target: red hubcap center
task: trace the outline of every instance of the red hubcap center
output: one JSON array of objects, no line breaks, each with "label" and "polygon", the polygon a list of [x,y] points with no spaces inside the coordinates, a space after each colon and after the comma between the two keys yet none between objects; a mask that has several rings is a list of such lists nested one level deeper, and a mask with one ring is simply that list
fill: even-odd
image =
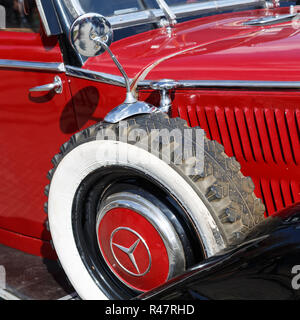
[{"label": "red hubcap center", "polygon": [[115,275],[125,284],[134,289],[141,291],[147,291],[163,283],[168,279],[169,271],[169,262],[167,250],[163,241],[159,233],[153,225],[144,217],[140,214],[132,210],[125,208],[114,208],[107,212],[102,218],[98,227],[98,239],[100,248],[103,256],[106,262]]}]

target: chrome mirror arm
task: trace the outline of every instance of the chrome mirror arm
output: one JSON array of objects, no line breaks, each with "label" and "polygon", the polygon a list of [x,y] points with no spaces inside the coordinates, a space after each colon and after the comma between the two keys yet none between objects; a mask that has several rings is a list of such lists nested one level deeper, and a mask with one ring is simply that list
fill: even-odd
[{"label": "chrome mirror arm", "polygon": [[116,123],[132,116],[142,114],[147,114],[151,113],[158,112],[157,108],[143,101],[138,101],[134,96],[131,91],[130,85],[130,81],[124,69],[118,60],[112,52],[107,44],[102,41],[100,37],[95,37],[93,40],[109,53],[113,61],[123,76],[125,81],[126,91],[126,98],[124,102],[110,111],[103,120],[109,123]]},{"label": "chrome mirror arm", "polygon": [[95,37],[93,40],[106,51],[108,52],[116,66],[123,76],[125,81],[126,91],[126,98],[124,102],[125,103],[133,103],[137,101],[135,97],[133,95],[131,91],[130,85],[130,81],[128,76],[124,69],[116,57],[112,52],[109,47],[106,43],[102,41],[100,37]]}]

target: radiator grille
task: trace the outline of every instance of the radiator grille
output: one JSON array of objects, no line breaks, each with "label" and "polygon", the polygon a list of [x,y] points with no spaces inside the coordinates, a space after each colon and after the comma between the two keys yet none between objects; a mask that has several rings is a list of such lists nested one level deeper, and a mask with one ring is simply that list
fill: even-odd
[{"label": "radiator grille", "polygon": [[256,195],[262,198],[266,207],[266,216],[291,204],[300,200],[300,190],[299,185],[300,177],[300,145],[299,141],[300,109],[258,108],[238,108],[226,107],[192,105],[194,106],[177,106],[177,110],[179,116],[187,120],[191,126],[200,126],[206,131],[208,138],[215,140],[224,145],[226,153],[230,156],[235,156],[241,164],[243,174],[251,176],[255,184],[255,191]]}]

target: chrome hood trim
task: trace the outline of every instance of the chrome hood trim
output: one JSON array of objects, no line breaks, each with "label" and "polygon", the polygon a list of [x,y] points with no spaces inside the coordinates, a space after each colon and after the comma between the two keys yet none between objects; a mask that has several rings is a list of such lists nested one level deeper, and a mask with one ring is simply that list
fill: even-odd
[{"label": "chrome hood trim", "polygon": [[[271,89],[279,89],[277,88],[286,89],[300,89],[300,81],[259,81],[248,80],[250,81],[244,80],[177,80],[178,85],[177,88],[185,89],[192,88],[245,88],[258,89],[262,88]],[[153,82],[158,80],[144,80],[137,83],[137,89],[139,90],[146,89],[150,89]]]},{"label": "chrome hood trim", "polygon": [[63,63],[57,62],[44,62],[26,61],[16,60],[0,59],[0,67],[7,68],[20,69],[33,70],[37,70],[53,72],[65,72],[65,67]]},{"label": "chrome hood trim", "polygon": [[[93,81],[114,85],[122,87],[126,87],[125,79],[121,76],[114,75],[95,71],[88,70],[81,68],[66,65],[66,74],[75,77]],[[129,79],[131,85],[133,79]]]},{"label": "chrome hood trim", "polygon": [[[178,80],[176,89],[190,89],[213,88],[239,88],[243,89],[247,88],[252,89],[300,89],[300,81],[281,81],[239,80]],[[67,75],[88,80],[104,83],[121,87],[126,87],[124,78],[120,76],[88,70],[67,65],[66,64],[65,69]],[[143,80],[138,82],[136,87],[137,91],[142,90],[147,90],[151,89],[151,85],[155,82],[159,81],[161,79]],[[134,83],[134,79],[129,79],[131,85]],[[0,67],[2,62],[4,60],[0,60]]]}]

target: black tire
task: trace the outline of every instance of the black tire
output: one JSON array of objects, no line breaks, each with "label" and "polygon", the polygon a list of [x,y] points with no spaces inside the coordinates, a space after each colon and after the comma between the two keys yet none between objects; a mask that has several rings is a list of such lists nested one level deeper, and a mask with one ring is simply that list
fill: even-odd
[{"label": "black tire", "polygon": [[[124,191],[124,186],[133,194],[138,194],[151,202],[155,203],[169,220],[176,231],[184,248],[185,262],[185,269],[202,259],[223,249],[241,242],[253,228],[264,219],[264,207],[260,200],[253,194],[254,186],[251,178],[242,176],[239,163],[232,157],[228,157],[224,152],[224,148],[218,143],[204,137],[204,171],[200,173],[195,172],[196,150],[198,142],[195,132],[201,128],[190,128],[192,133],[190,137],[190,149],[186,158],[181,162],[175,160],[176,148],[182,146],[182,139],[175,135],[169,143],[172,151],[169,158],[165,153],[168,148],[160,147],[157,157],[170,160],[169,167],[188,184],[203,203],[216,226],[212,231],[215,243],[213,249],[207,248],[205,237],[197,226],[197,215],[201,217],[201,212],[192,217],[189,216],[189,211],[172,190],[166,188],[148,175],[140,176],[135,175],[132,170],[126,177],[126,167],[112,168],[110,174],[104,173],[100,170],[94,171],[80,184],[73,199],[72,212],[72,227],[78,252],[86,268],[98,287],[110,298],[130,298],[138,293],[123,285],[110,270],[105,269],[105,263],[96,261],[95,252],[87,254],[89,243],[92,247],[96,240],[84,238],[84,233],[92,233],[80,230],[82,216],[91,216],[85,226],[90,224],[93,229],[96,221],[96,214],[91,214],[99,209],[95,199],[107,200],[107,196],[104,192],[108,188],[111,194],[117,192],[106,187],[112,185],[112,177],[119,183],[114,187]],[[101,122],[72,136],[70,140],[62,146],[59,154],[55,155],[52,161],[54,166],[48,173],[48,177],[51,183],[45,189],[45,195],[50,195],[49,208],[50,232],[55,226],[55,220],[58,214],[54,205],[55,195],[51,196],[53,185],[57,170],[61,170],[62,160],[72,155],[72,151],[82,145],[99,139],[99,132],[104,129],[111,129],[119,139],[119,124],[110,124]],[[128,128],[126,132],[127,136],[134,129],[143,129],[148,133],[147,138],[143,141],[148,148],[152,129],[178,130],[183,133],[185,129],[189,128],[184,120],[177,118],[170,119],[167,115],[159,113],[144,115],[127,120]],[[58,255],[68,276],[68,262],[61,255],[59,251],[63,250],[55,234],[53,238],[55,249],[59,246]],[[83,298],[90,298],[77,287],[74,277],[70,279],[75,288]],[[141,140],[128,142],[128,144],[141,146]],[[44,209],[48,212],[47,202]],[[106,180],[108,186],[103,185]]]}]

